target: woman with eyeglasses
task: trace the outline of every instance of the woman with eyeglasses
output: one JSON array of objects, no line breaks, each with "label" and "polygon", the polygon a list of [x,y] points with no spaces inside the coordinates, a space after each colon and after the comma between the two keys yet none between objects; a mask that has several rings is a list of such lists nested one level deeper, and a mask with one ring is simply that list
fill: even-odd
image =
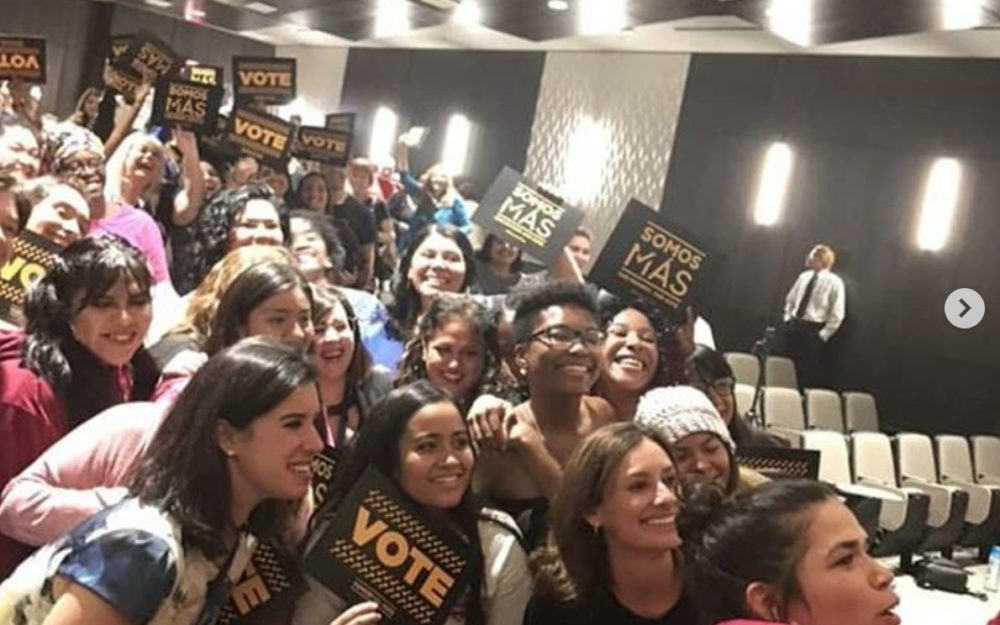
[{"label": "woman with eyeglasses", "polygon": [[295,523],[297,506],[310,490],[313,457],[323,446],[314,424],[320,408],[314,368],[300,350],[270,339],[253,338],[221,351],[204,365],[170,411],[130,479],[129,498],[98,513],[24,562],[0,587],[0,622],[27,625],[52,625],[70,623],[100,623],[104,625],[189,625],[214,623],[226,601],[233,582],[242,574],[258,539],[280,549],[282,538]]},{"label": "woman with eyeglasses", "polygon": [[599,316],[595,299],[585,286],[569,282],[556,282],[529,289],[518,298],[514,322],[515,345],[513,361],[528,390],[528,400],[508,411],[505,401],[469,413],[470,429],[483,452],[477,471],[480,490],[517,518],[526,530],[529,545],[536,545],[543,538],[545,510],[561,479],[562,467],[578,444],[592,431],[615,420],[614,411],[605,400],[588,394],[600,373],[601,351],[605,334],[598,321]]},{"label": "woman with eyeglasses", "polygon": [[723,356],[714,350],[703,345],[697,345],[688,360],[688,368],[692,376],[691,384],[704,391],[714,405],[720,416],[725,423],[733,440],[737,446],[747,446],[788,447],[787,441],[750,425],[737,411],[735,395],[735,375]]}]

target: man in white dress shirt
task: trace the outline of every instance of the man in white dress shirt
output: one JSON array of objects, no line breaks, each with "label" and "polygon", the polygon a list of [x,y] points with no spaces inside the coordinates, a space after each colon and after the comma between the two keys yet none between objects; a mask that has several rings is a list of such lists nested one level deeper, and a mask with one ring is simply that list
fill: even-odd
[{"label": "man in white dress shirt", "polygon": [[801,273],[786,296],[783,316],[785,323],[785,352],[795,361],[800,385],[804,388],[823,388],[830,386],[825,364],[826,346],[843,321],[846,308],[846,296],[843,280],[831,271],[835,261],[834,249],[824,244],[817,244],[807,255],[805,263],[806,270]]}]

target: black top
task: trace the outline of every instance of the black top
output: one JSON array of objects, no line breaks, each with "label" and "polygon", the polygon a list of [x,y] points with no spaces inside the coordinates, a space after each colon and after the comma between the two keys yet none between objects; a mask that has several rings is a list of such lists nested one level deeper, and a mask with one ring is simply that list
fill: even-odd
[{"label": "black top", "polygon": [[348,224],[362,246],[375,243],[377,238],[377,229],[373,212],[352,196],[347,196],[343,203],[332,205],[331,215],[336,219],[344,219]]},{"label": "black top", "polygon": [[674,607],[664,614],[656,618],[648,618],[635,614],[622,605],[612,594],[608,593],[601,601],[579,605],[567,605],[547,596],[535,594],[529,603],[525,614],[524,625],[699,625],[699,619],[692,601],[683,594]]}]

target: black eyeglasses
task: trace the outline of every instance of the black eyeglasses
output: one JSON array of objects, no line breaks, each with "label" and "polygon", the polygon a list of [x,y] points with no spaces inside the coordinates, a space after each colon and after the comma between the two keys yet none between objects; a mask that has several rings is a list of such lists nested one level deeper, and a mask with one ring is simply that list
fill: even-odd
[{"label": "black eyeglasses", "polygon": [[564,325],[555,325],[536,332],[529,337],[530,340],[543,340],[547,345],[569,349],[576,341],[588,347],[600,347],[605,339],[605,332],[597,328],[589,328],[581,330]]}]

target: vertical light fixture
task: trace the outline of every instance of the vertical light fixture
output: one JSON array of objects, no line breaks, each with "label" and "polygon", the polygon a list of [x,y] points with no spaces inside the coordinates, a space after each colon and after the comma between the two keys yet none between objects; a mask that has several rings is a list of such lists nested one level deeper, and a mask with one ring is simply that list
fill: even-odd
[{"label": "vertical light fixture", "polygon": [[962,174],[961,164],[955,158],[938,158],[931,167],[925,184],[917,232],[917,245],[923,251],[940,251],[947,242],[949,236],[961,186]]},{"label": "vertical light fixture", "polygon": [[451,176],[455,176],[464,172],[467,158],[471,131],[471,124],[468,118],[462,114],[454,114],[450,117],[447,127],[442,156],[442,165],[447,173]]},{"label": "vertical light fixture", "polygon": [[375,13],[374,38],[390,37],[401,34],[407,31],[409,27],[409,0],[378,0]]},{"label": "vertical light fixture", "polygon": [[481,23],[482,19],[482,10],[478,3],[478,0],[462,0],[453,10],[451,18],[453,22],[469,25],[476,25]]},{"label": "vertical light fixture", "polygon": [[779,220],[786,197],[793,164],[793,153],[788,144],[783,142],[776,142],[769,146],[762,164],[754,208],[754,219],[757,224],[763,226],[772,226]]},{"label": "vertical light fixture", "polygon": [[369,148],[369,158],[377,164],[390,164],[394,162],[394,155],[393,151],[397,132],[398,117],[392,109],[386,106],[380,106],[376,111],[373,122]]},{"label": "vertical light fixture", "polygon": [[578,27],[581,35],[594,35],[621,31],[627,27],[627,17],[625,0],[579,0],[578,9],[579,23]]},{"label": "vertical light fixture", "polygon": [[603,185],[604,168],[610,147],[610,134],[604,123],[584,115],[578,122],[569,138],[563,174],[565,194],[570,201],[577,203],[588,203],[597,197]]},{"label": "vertical light fixture", "polygon": [[982,11],[979,0],[939,0],[941,7],[941,27],[946,30],[959,30],[970,29],[979,25],[981,21]]},{"label": "vertical light fixture", "polygon": [[813,0],[772,0],[765,12],[769,29],[775,34],[784,39],[803,47],[810,46],[812,38]]}]

